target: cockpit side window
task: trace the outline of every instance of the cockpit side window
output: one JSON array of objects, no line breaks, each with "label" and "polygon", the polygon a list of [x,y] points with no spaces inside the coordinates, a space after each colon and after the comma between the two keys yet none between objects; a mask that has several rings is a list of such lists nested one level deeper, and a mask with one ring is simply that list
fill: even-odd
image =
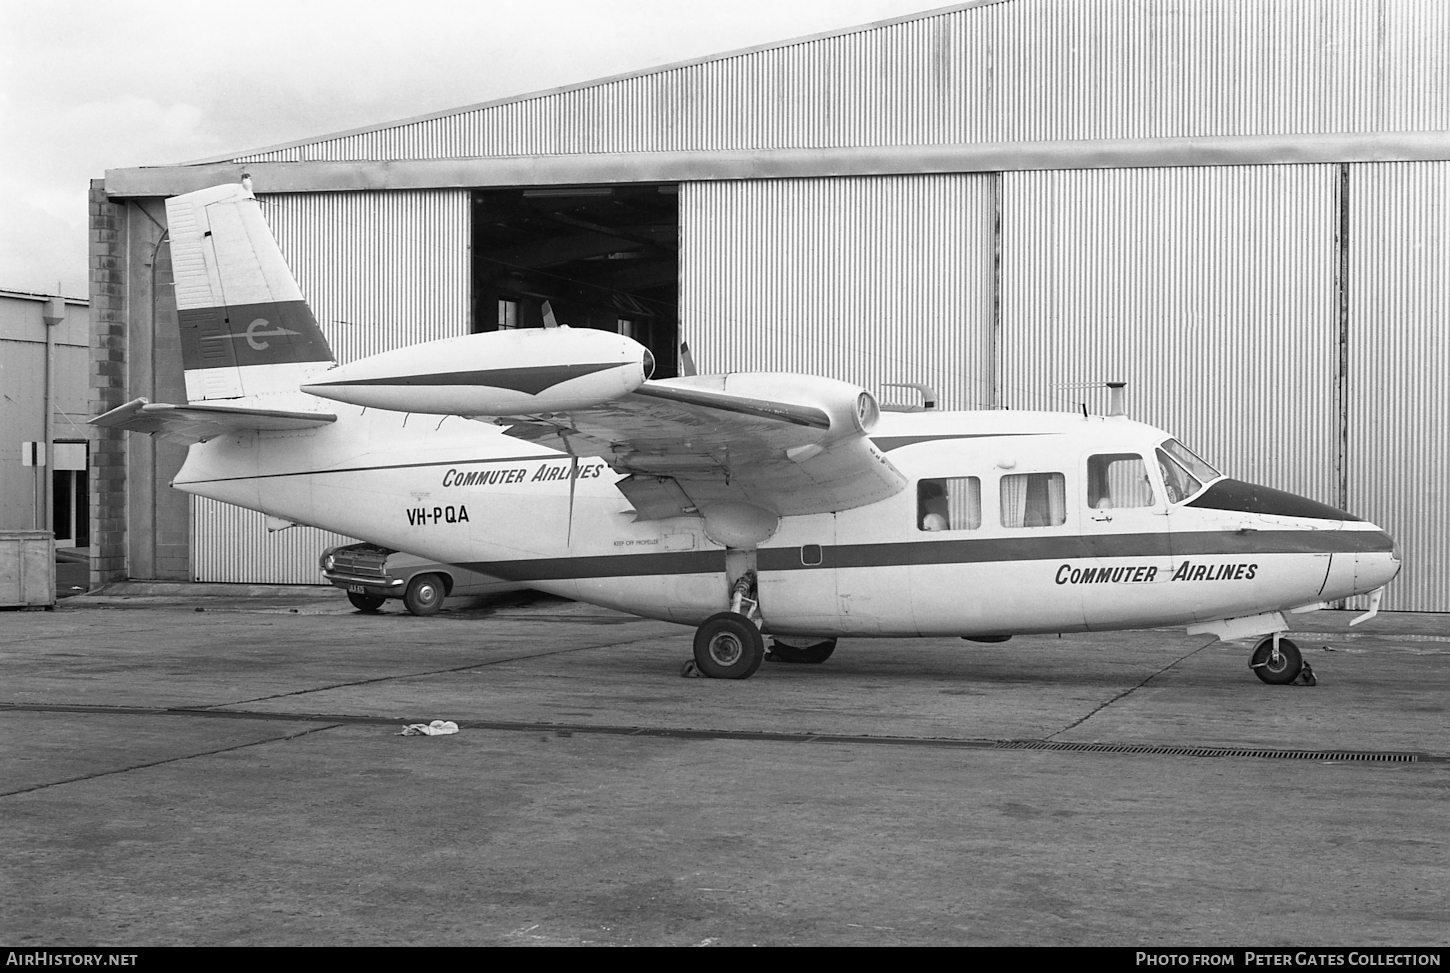
[{"label": "cockpit side window", "polygon": [[1172,503],[1179,503],[1197,493],[1202,487],[1202,482],[1170,456],[1162,447],[1155,451],[1164,482],[1168,500]]},{"label": "cockpit side window", "polygon": [[1137,454],[1101,454],[1091,456],[1088,461],[1087,500],[1092,509],[1119,509],[1151,506],[1155,503],[1153,490],[1143,458]]},{"label": "cockpit side window", "polygon": [[918,529],[924,531],[964,530],[980,528],[981,521],[980,480],[976,477],[922,479],[918,485]]}]

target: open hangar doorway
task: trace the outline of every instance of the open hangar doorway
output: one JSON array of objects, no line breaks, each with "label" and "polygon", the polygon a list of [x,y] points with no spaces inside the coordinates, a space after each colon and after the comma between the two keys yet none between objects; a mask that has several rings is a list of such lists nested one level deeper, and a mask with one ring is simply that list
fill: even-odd
[{"label": "open hangar doorway", "polygon": [[622,185],[558,186],[475,190],[472,196],[472,331],[477,332],[544,326],[543,303],[548,301],[558,324],[624,333],[648,347],[656,360],[655,378],[674,377],[678,372],[679,221],[677,184],[626,184]]}]

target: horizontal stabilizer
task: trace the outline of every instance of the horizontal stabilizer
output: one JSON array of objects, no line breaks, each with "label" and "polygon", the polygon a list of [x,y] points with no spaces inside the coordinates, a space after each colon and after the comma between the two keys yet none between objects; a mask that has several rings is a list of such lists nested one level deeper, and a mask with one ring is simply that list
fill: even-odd
[{"label": "horizontal stabilizer", "polygon": [[158,435],[169,440],[188,443],[207,440],[223,434],[247,431],[292,431],[324,426],[337,420],[334,414],[284,411],[207,405],[150,404],[145,398],[139,398],[90,420],[91,424],[107,428],[115,428]]}]

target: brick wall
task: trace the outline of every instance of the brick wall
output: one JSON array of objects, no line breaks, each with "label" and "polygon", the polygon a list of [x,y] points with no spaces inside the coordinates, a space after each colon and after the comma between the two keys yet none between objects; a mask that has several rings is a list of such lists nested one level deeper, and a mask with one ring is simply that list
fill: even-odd
[{"label": "brick wall", "polygon": [[[96,415],[124,404],[128,400],[126,368],[126,313],[124,207],[111,203],[105,193],[103,180],[92,180],[89,199],[89,252],[91,348],[89,374],[91,414]],[[126,578],[126,432],[91,427],[90,535],[92,551],[91,586]]]}]

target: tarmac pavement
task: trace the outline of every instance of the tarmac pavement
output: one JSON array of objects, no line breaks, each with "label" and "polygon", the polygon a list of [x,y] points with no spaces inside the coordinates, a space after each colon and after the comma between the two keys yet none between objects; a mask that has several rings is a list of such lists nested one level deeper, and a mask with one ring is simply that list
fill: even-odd
[{"label": "tarmac pavement", "polygon": [[[336,589],[131,584],[66,599],[55,611],[0,614],[0,827],[0,941],[10,946],[226,944],[966,944],[1444,946],[1450,943],[1450,724],[1450,615],[1385,614],[1351,631],[1348,613],[1323,612],[1291,619],[1319,686],[1266,687],[1247,670],[1248,648],[1169,631],[1016,638],[1000,646],[941,639],[845,640],[824,666],[766,663],[751,680],[681,679],[690,629],[527,594],[418,619],[392,606],[378,616],[355,613]],[[454,719],[455,736],[401,737],[403,724]]]}]

